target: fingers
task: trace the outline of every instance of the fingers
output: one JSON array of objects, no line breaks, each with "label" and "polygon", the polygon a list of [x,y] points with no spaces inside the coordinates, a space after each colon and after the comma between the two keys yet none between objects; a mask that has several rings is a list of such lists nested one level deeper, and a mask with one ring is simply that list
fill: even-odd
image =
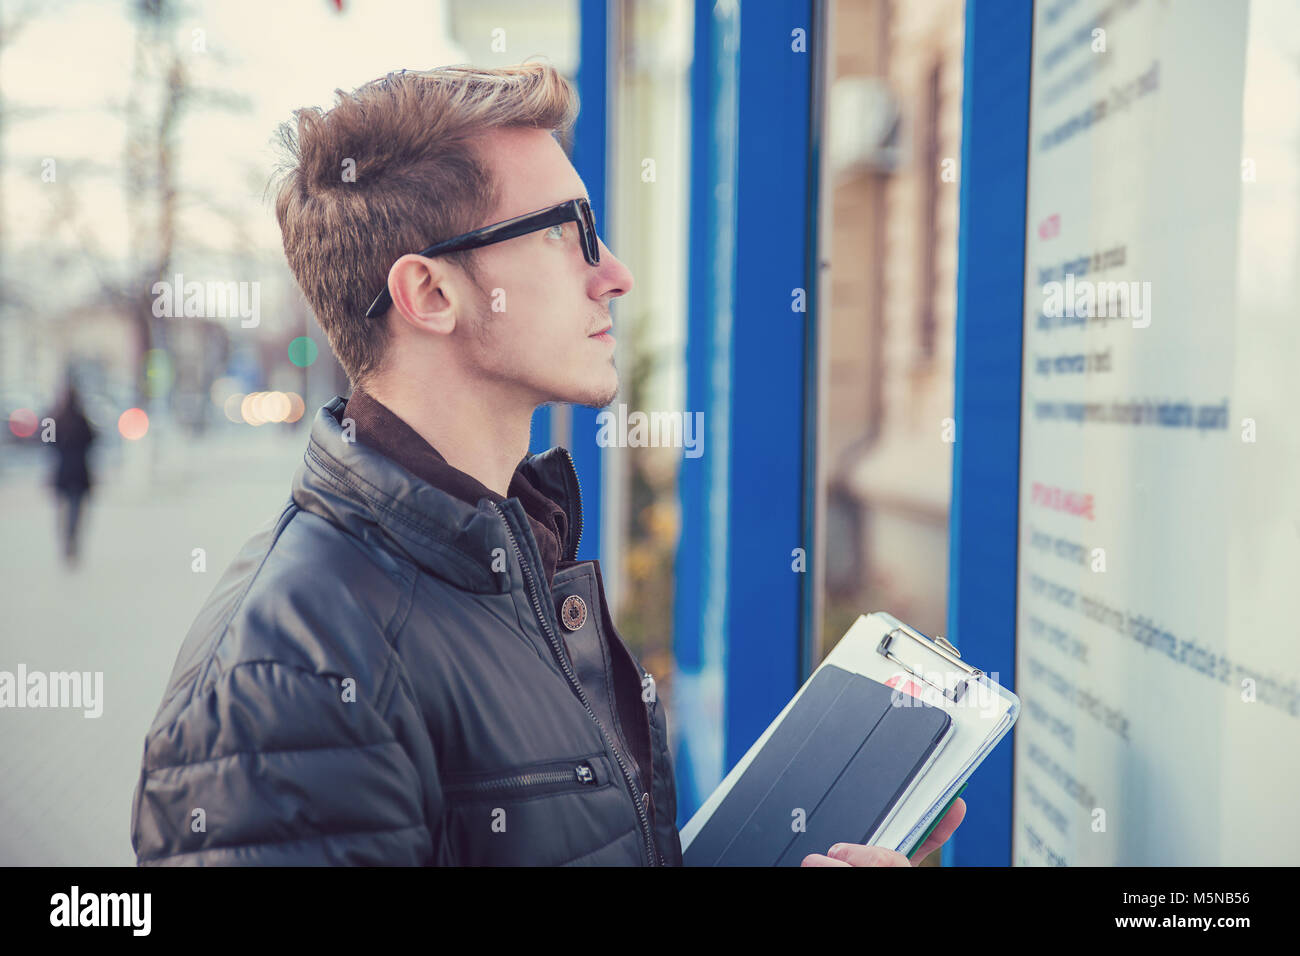
[{"label": "fingers", "polygon": [[929,836],[910,860],[904,854],[883,847],[844,843],[835,845],[825,854],[810,854],[803,859],[800,866],[896,866],[907,867],[918,865],[930,854],[942,846],[963,821],[966,813],[966,805],[963,799],[957,798]]},{"label": "fingers", "polygon": [[966,805],[963,799],[957,798],[937,826],[931,835],[932,838],[937,838],[940,845],[946,841],[962,822],[966,814]]},{"label": "fingers", "polygon": [[[834,845],[824,857],[834,863],[852,866],[911,866],[904,854],[882,847],[843,843]],[[809,858],[821,856],[813,853]]]},{"label": "fingers", "polygon": [[966,813],[966,806],[963,799],[957,798],[930,835],[913,855],[914,865],[918,865],[932,853],[941,847],[957,828],[963,820]]},{"label": "fingers", "polygon": [[827,856],[820,854],[810,854],[805,857],[801,863],[802,867],[819,866],[849,866],[852,864],[839,860],[833,859]]}]

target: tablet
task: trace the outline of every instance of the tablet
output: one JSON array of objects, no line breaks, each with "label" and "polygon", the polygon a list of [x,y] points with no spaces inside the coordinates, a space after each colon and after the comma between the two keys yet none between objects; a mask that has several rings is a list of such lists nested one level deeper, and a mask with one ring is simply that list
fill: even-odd
[{"label": "tablet", "polygon": [[747,766],[704,820],[691,819],[693,837],[682,853],[687,866],[798,866],[808,853],[824,853],[836,842],[869,843],[889,821],[895,809],[942,749],[952,729],[952,717],[943,709],[919,703],[904,707],[894,705],[895,691],[872,679],[824,663],[760,740],[761,749],[749,756]]}]

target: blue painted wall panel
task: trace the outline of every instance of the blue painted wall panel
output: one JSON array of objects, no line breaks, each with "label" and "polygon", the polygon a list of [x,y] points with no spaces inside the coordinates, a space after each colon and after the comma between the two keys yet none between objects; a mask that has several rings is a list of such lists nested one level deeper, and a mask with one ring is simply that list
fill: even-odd
[{"label": "blue painted wall panel", "polygon": [[[1014,691],[1023,294],[1032,4],[991,0],[967,0],[966,12],[956,336],[955,411],[957,441],[954,448],[950,543],[948,636],[966,657]],[[963,865],[1010,865],[1011,855],[1012,742],[1009,735],[973,776],[965,795],[968,817],[945,851],[945,861]]]},{"label": "blue painted wall panel", "polygon": [[732,337],[733,361],[729,518],[731,555],[728,571],[728,650],[726,668],[726,765],[733,766],[799,688],[802,574],[792,570],[792,549],[809,546],[803,534],[804,388],[805,325],[812,313],[794,310],[797,288],[806,302],[808,286],[806,251],[811,240],[807,186],[810,174],[809,123],[812,73],[812,2],[741,3],[736,246],[737,277]]}]

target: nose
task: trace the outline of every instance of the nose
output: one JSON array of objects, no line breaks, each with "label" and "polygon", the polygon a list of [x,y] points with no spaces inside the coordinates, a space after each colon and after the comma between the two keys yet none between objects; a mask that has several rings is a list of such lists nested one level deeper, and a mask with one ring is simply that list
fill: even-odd
[{"label": "nose", "polygon": [[634,278],[628,267],[610,251],[603,241],[598,238],[600,261],[595,271],[600,287],[595,297],[608,296],[612,298],[625,295],[633,288]]}]

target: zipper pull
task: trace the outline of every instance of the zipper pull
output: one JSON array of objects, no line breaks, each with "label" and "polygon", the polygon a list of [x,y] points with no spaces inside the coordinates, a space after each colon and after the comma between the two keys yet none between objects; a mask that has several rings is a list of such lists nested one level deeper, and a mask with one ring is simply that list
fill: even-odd
[{"label": "zipper pull", "polygon": [[593,783],[595,778],[592,770],[589,764],[585,763],[576,766],[576,775],[578,782],[586,784]]}]

